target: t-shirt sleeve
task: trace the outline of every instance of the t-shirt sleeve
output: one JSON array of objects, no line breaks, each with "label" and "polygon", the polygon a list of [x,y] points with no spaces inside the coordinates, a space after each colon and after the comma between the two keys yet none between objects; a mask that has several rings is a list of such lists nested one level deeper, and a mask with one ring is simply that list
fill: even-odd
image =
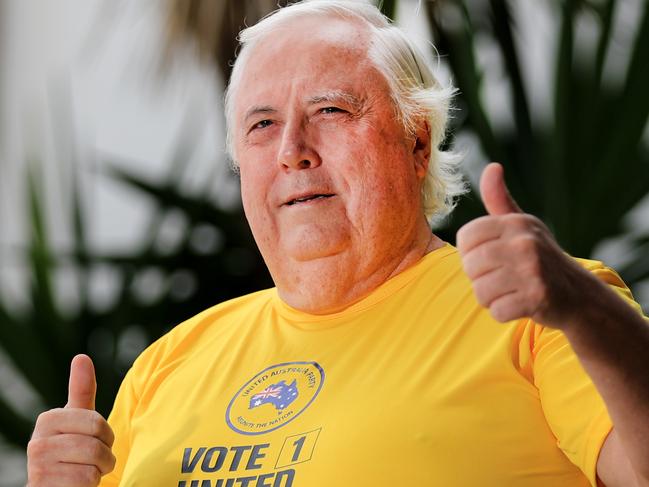
[{"label": "t-shirt sleeve", "polygon": [[563,333],[558,330],[538,327],[534,344],[534,383],[538,389],[543,410],[547,421],[557,441],[557,445],[566,455],[586,476],[593,487],[597,486],[596,477],[596,466],[599,453],[604,442],[613,425],[604,403],[591,380],[584,370]]},{"label": "t-shirt sleeve", "polygon": [[125,377],[120,387],[114,403],[112,411],[109,416],[108,421],[115,435],[115,439],[112,450],[116,458],[116,464],[114,470],[102,478],[99,487],[118,487],[120,483],[126,462],[129,456],[131,441],[131,420],[139,399],[134,382],[134,371],[132,367]]},{"label": "t-shirt sleeve", "polygon": [[[582,470],[594,487],[597,485],[596,474],[597,460],[602,446],[613,426],[605,405],[594,385],[582,367],[577,357],[562,331],[536,326],[533,350],[534,360],[534,381],[539,391],[541,402],[547,421],[557,440],[557,444],[570,460]],[[616,272],[599,262],[581,259],[577,259],[579,263],[607,284],[623,299],[638,312],[642,315],[642,309],[634,300],[630,291]]]}]

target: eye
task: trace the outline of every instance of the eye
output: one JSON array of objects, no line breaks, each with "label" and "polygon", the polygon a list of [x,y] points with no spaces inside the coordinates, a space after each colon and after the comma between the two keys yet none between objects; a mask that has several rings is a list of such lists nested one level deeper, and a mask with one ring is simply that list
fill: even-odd
[{"label": "eye", "polygon": [[324,114],[339,113],[345,112],[346,111],[342,109],[337,107],[329,106],[331,107],[325,107],[320,110],[320,112]]},{"label": "eye", "polygon": [[272,125],[274,123],[270,120],[266,119],[258,122],[253,125],[250,130],[251,131],[258,129],[263,129],[268,127]]}]

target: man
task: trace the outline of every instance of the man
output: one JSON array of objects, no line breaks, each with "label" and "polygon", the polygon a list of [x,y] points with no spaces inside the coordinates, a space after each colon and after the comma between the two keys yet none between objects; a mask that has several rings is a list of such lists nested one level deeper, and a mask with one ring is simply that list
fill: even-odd
[{"label": "man", "polygon": [[90,360],[80,355],[72,363],[68,406],[40,415],[29,449],[29,486],[92,485],[112,486],[249,487],[405,485],[502,486],[649,486],[649,390],[648,365],[649,329],[617,275],[594,261],[575,262],[563,253],[541,221],[521,212],[507,192],[500,165],[488,165],[481,179],[481,193],[489,215],[467,224],[457,235],[458,251],[431,234],[426,219],[445,213],[460,190],[451,157],[436,150],[444,133],[447,91],[442,89],[402,33],[387,23],[373,7],[337,1],[315,0],[285,8],[242,33],[243,47],[233,73],[226,104],[233,158],[239,165],[245,214],[277,287],[218,305],[181,325],[147,349],[126,376],[108,424],[93,410],[95,381]]}]

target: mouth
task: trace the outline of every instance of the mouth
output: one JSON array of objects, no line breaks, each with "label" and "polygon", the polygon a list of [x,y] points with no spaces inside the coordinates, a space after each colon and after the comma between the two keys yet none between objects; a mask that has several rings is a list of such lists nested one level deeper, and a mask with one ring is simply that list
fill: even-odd
[{"label": "mouth", "polygon": [[310,194],[297,197],[286,202],[285,205],[290,206],[296,205],[318,200],[326,199],[335,196],[334,194],[330,194],[324,193],[326,194]]}]

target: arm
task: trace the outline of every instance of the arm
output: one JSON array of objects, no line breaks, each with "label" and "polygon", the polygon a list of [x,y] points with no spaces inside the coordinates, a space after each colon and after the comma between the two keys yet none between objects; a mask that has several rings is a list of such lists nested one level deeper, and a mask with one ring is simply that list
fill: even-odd
[{"label": "arm", "polygon": [[560,248],[545,225],[536,218],[521,211],[508,193],[503,178],[502,168],[498,165],[491,165],[486,168],[481,181],[481,192],[489,215],[469,223],[458,232],[457,245],[462,257],[465,271],[472,282],[477,299],[499,321],[504,322],[528,316],[538,323],[563,331],[603,399],[614,424],[614,429],[603,446],[597,466],[599,478],[609,487],[649,485],[649,364],[649,327],[643,318],[612,290],[566,255]]},{"label": "arm", "polygon": [[597,466],[598,476],[607,487],[649,485],[649,327],[643,318],[613,291],[587,272],[583,280],[583,293],[592,305],[584,306],[564,325],[563,330],[584,367],[596,386],[606,405],[615,427],[603,446]]}]

